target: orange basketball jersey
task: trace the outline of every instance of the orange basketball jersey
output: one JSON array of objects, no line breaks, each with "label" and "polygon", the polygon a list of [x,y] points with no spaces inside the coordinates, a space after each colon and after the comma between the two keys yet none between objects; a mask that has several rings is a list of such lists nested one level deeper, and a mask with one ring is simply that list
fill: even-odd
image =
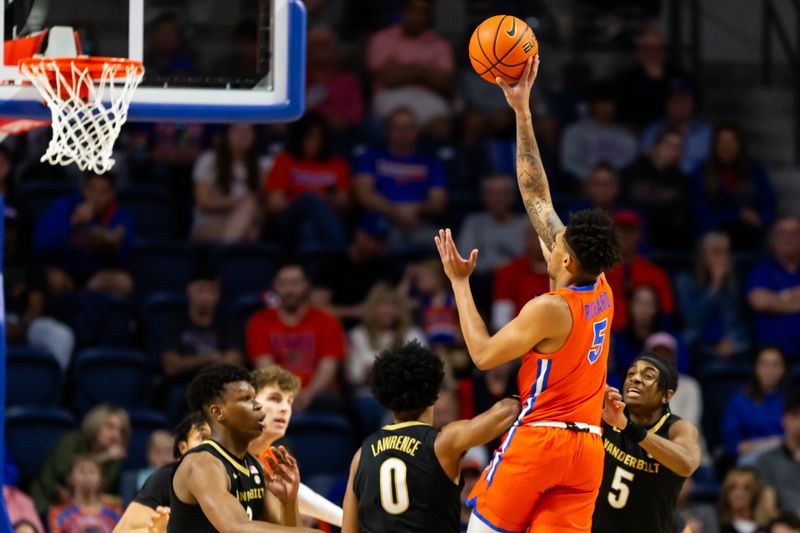
[{"label": "orange basketball jersey", "polygon": [[613,294],[602,273],[593,285],[566,287],[551,293],[561,296],[569,305],[572,317],[572,329],[567,341],[559,350],[550,354],[540,354],[532,350],[522,357],[522,365],[518,374],[518,386],[521,398],[522,408],[518,424],[525,424],[537,421],[577,422],[599,426],[606,383],[611,325],[613,317]]}]

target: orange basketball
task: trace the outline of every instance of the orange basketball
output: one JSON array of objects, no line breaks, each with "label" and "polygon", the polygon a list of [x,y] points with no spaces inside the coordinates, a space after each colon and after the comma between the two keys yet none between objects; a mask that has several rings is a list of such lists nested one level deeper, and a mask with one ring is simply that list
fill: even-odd
[{"label": "orange basketball", "polygon": [[498,76],[508,83],[516,82],[522,75],[527,59],[534,56],[538,53],[538,42],[530,27],[521,19],[507,15],[498,15],[489,18],[482,22],[475,30],[471,37],[469,45],[469,54],[472,65],[476,72],[485,80],[495,84]]}]

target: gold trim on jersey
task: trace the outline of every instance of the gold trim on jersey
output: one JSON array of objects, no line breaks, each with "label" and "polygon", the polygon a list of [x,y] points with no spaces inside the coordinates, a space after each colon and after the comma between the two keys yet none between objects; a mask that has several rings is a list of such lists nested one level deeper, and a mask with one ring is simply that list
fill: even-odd
[{"label": "gold trim on jersey", "polygon": [[424,422],[418,421],[408,421],[406,422],[402,422],[384,426],[382,430],[392,431],[403,428],[415,426],[430,426],[430,424]]},{"label": "gold trim on jersey", "polygon": [[671,413],[668,410],[661,418],[653,427],[648,430],[649,432],[654,434],[662,427],[669,417]]},{"label": "gold trim on jersey", "polygon": [[212,440],[205,440],[200,444],[208,444],[224,457],[229,463],[241,473],[250,478],[251,473],[240,462],[235,459],[223,448],[216,442]]}]

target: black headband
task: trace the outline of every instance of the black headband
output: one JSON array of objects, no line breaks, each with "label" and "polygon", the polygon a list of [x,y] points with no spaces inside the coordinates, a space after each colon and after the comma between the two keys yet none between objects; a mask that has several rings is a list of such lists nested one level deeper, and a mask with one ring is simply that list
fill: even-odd
[{"label": "black headband", "polygon": [[676,391],[678,386],[678,376],[674,368],[671,369],[663,360],[653,355],[647,354],[643,354],[634,359],[633,364],[638,361],[644,361],[652,365],[659,370],[659,380],[664,388],[664,393],[668,390]]}]

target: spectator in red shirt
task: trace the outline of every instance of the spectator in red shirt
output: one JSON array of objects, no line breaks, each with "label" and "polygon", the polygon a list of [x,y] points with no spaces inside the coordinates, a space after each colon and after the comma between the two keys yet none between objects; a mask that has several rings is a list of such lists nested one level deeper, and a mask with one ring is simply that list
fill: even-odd
[{"label": "spectator in red shirt", "polygon": [[644,285],[650,286],[657,294],[661,313],[668,317],[674,312],[674,298],[668,275],[663,269],[639,255],[637,250],[641,239],[641,219],[634,211],[626,210],[620,210],[613,217],[613,221],[618,231],[621,247],[622,262],[613,269],[606,272],[606,277],[613,291],[615,310],[612,329],[616,331],[626,327],[629,314],[628,310],[630,297],[637,287]]},{"label": "spectator in red shirt", "polygon": [[279,300],[277,308],[260,310],[250,318],[246,330],[247,356],[257,369],[274,363],[299,376],[303,387],[294,399],[294,410],[300,412],[312,405],[330,404],[335,394],[333,388],[339,362],[343,359],[345,351],[344,332],[337,318],[309,304],[310,285],[301,266],[294,264],[287,264],[278,270],[274,281],[273,288]]},{"label": "spectator in red shirt", "polygon": [[266,182],[267,210],[272,217],[277,235],[285,245],[292,247],[295,242],[321,242],[334,248],[343,249],[347,246],[346,234],[337,215],[343,215],[349,206],[350,168],[344,159],[332,154],[330,148],[330,126],[320,114],[309,113],[289,127],[286,150],[277,156]]},{"label": "spectator in red shirt", "polygon": [[525,234],[526,246],[525,253],[498,269],[494,280],[492,314],[492,328],[497,331],[513,319],[527,302],[536,296],[550,291],[550,279],[547,273],[547,265],[542,255],[540,244],[536,232],[530,226]]}]

